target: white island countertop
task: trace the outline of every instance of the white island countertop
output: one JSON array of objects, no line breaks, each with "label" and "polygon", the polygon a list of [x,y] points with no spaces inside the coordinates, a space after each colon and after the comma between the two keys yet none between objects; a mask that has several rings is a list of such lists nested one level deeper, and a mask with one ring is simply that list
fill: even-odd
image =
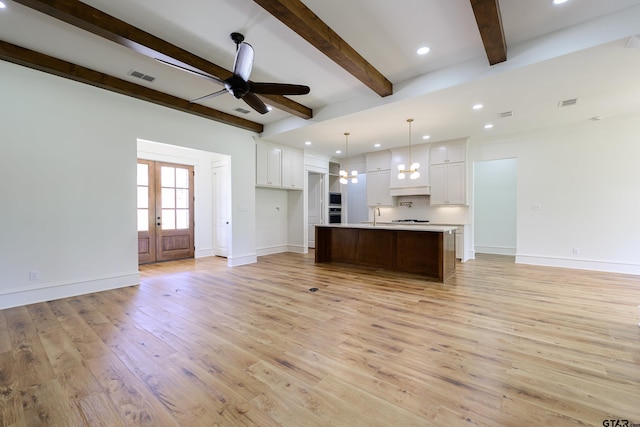
[{"label": "white island countertop", "polygon": [[458,227],[454,226],[436,225],[401,225],[398,223],[379,223],[374,226],[372,223],[357,223],[353,224],[316,224],[316,227],[345,228],[374,229],[388,230],[419,231],[442,232],[440,233],[454,232]]}]

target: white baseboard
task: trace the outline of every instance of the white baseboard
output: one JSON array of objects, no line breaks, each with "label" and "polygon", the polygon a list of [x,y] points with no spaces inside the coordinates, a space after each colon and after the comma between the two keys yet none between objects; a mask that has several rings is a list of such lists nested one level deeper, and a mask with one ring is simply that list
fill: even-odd
[{"label": "white baseboard", "polygon": [[260,256],[268,255],[287,252],[299,253],[301,254],[308,253],[308,248],[302,245],[276,245],[272,246],[266,247],[256,249],[257,255]]},{"label": "white baseboard", "polygon": [[289,246],[285,244],[286,245],[276,245],[267,247],[257,248],[256,251],[257,255],[260,256],[275,254],[279,253],[288,252],[289,250]]},{"label": "white baseboard", "polygon": [[304,254],[308,253],[308,247],[301,245],[288,245],[288,252],[298,253],[300,254]]},{"label": "white baseboard", "polygon": [[194,258],[201,258],[215,256],[213,248],[207,248],[205,249],[196,249],[194,256]]},{"label": "white baseboard", "polygon": [[578,259],[562,258],[545,256],[527,255],[517,254],[515,262],[518,263],[544,266],[568,268],[626,274],[636,275],[640,275],[640,265],[627,263],[607,261]]},{"label": "white baseboard", "polygon": [[37,287],[30,287],[26,289],[15,289],[2,294],[0,301],[0,309],[22,306],[47,301],[70,297],[90,293],[98,292],[125,287],[139,285],[139,273],[104,278],[100,278],[71,283],[58,283],[41,285]]},{"label": "white baseboard", "polygon": [[488,246],[475,246],[475,253],[479,253],[499,255],[505,255],[516,256],[516,247],[510,247]]},{"label": "white baseboard", "polygon": [[232,258],[227,256],[227,266],[230,267],[234,267],[243,265],[252,264],[257,262],[257,258],[256,254],[250,254],[252,255],[236,256]]}]

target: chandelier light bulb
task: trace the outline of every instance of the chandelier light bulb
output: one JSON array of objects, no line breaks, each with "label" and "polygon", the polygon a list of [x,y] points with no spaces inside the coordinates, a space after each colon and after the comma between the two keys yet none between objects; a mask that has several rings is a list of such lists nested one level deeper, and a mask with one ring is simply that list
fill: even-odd
[{"label": "chandelier light bulb", "polygon": [[403,171],[405,168],[405,164],[399,164],[398,166],[398,170],[401,171]]},{"label": "chandelier light bulb", "polygon": [[410,174],[410,179],[414,180],[415,179],[419,178],[420,177],[420,173],[417,171],[415,171]]},{"label": "chandelier light bulb", "polygon": [[402,180],[403,179],[405,178],[405,173],[401,172],[398,175],[398,179]]},{"label": "chandelier light bulb", "polygon": [[355,177],[352,178],[352,183],[355,184],[358,182],[358,179]]},{"label": "chandelier light bulb", "polygon": [[341,177],[339,181],[340,181],[341,184],[348,184],[348,180],[343,176],[344,177]]}]

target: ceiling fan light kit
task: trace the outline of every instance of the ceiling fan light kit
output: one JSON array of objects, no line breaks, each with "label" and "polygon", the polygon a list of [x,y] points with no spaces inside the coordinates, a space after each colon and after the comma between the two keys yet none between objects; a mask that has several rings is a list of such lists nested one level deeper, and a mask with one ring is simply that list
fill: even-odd
[{"label": "ceiling fan light kit", "polygon": [[421,165],[417,162],[411,162],[411,125],[414,119],[410,118],[406,120],[409,124],[409,144],[408,148],[409,152],[408,159],[409,169],[406,169],[406,164],[402,163],[398,165],[398,179],[402,180],[406,178],[406,174],[408,174],[410,179],[414,180],[420,177],[420,173],[418,170]]}]

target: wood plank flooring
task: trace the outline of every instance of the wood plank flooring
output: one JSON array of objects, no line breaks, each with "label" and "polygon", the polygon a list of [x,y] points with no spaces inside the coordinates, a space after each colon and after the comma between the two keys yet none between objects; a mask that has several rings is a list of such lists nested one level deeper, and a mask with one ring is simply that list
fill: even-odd
[{"label": "wood plank flooring", "polygon": [[313,264],[314,252],[304,255],[287,253],[260,257],[258,264],[229,268],[220,257],[141,266],[141,285],[0,311],[0,426],[514,426],[601,426],[606,418],[640,424],[640,277],[634,276],[518,265],[510,257],[484,256],[457,266],[456,277],[444,284],[426,281],[421,277],[334,264]]}]

